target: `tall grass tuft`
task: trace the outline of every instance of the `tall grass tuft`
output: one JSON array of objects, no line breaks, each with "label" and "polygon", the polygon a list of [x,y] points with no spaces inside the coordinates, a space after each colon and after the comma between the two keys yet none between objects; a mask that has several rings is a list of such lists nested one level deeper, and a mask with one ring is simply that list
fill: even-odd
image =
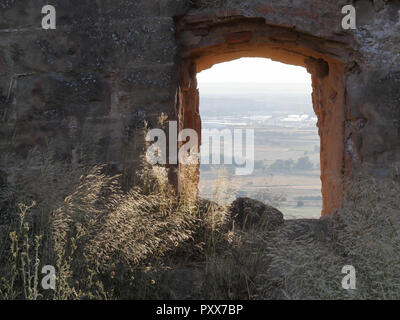
[{"label": "tall grass tuft", "polygon": [[[198,198],[198,168],[191,166],[182,167],[183,184],[179,193],[169,186],[167,168],[144,166],[138,174],[139,185],[126,191],[121,188],[122,176],[109,174],[106,165],[87,167],[62,163],[54,160],[55,154],[33,149],[25,162],[17,162],[13,155],[1,155],[0,160],[0,299],[7,299],[289,299],[400,299],[400,205],[398,195],[400,191],[399,170],[394,169],[391,177],[377,180],[369,176],[354,177],[346,187],[347,195],[343,208],[333,217],[316,220],[289,220],[272,230],[262,221],[244,231],[236,227],[234,217],[229,215],[230,185],[224,178],[218,181],[212,202]],[[43,290],[41,269],[46,264],[56,268],[56,290]],[[356,270],[356,290],[344,290],[341,285],[344,276],[341,272],[343,265],[353,265]]]},{"label": "tall grass tuft", "polygon": [[[263,298],[300,299],[400,299],[400,240],[399,236],[400,228],[400,183],[397,169],[393,169],[392,177],[378,180],[371,176],[361,175],[355,177],[346,185],[347,195],[343,208],[333,217],[319,221],[315,228],[309,221],[296,221],[285,224],[274,236],[265,238],[266,248],[263,254],[264,262],[267,267],[265,272],[259,275],[260,283],[259,288]],[[356,290],[345,290],[342,286],[342,280],[345,275],[341,273],[344,265],[353,265],[356,270]]]}]

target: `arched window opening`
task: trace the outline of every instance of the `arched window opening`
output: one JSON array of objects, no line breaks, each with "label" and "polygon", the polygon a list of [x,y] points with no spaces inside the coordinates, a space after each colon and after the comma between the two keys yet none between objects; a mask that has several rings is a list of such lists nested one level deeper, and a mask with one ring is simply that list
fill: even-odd
[{"label": "arched window opening", "polygon": [[[215,195],[216,190],[226,189],[227,194],[222,195],[232,198],[241,197],[249,197],[279,208],[287,218],[319,218],[322,208],[320,153],[320,139],[317,126],[317,117],[313,111],[311,76],[303,67],[289,65],[262,58],[242,58],[233,61],[217,64],[211,68],[197,74],[197,78],[200,95],[200,111],[202,127],[202,156],[207,152],[209,161],[202,162],[200,166],[200,196],[218,201],[221,194]],[[254,156],[251,173],[240,175],[235,170],[245,162],[235,158],[234,145],[231,151],[225,148],[226,144],[234,144],[235,134],[242,133],[242,142],[246,142],[246,130],[254,130]],[[225,136],[221,140],[220,148],[215,149],[205,141],[209,141],[212,132]],[[231,131],[231,138],[226,136]],[[225,160],[231,158],[231,163]],[[216,157],[219,164],[215,164]]]}]

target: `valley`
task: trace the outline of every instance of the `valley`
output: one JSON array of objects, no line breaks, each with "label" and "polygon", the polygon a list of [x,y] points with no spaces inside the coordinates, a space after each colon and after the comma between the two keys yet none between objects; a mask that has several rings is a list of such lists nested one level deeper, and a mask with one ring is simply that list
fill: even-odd
[{"label": "valley", "polygon": [[[316,125],[317,119],[312,108],[310,88],[302,84],[287,84],[283,85],[269,84],[242,85],[236,84],[225,85],[221,84],[214,84],[200,87],[201,97],[200,106],[203,129],[239,129],[253,129],[255,133],[255,167],[253,173],[247,176],[235,176],[233,165],[201,165],[200,193],[203,197],[221,202],[230,201],[237,197],[248,197],[259,200],[279,208],[284,214],[287,219],[300,218],[318,218],[321,213],[322,202],[321,193],[320,166],[320,142]],[[215,189],[219,189],[218,196],[215,195]]]}]

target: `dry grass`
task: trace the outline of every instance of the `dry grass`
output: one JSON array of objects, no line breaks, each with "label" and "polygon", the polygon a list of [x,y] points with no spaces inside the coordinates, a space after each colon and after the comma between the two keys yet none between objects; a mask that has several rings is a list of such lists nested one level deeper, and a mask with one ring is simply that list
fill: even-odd
[{"label": "dry grass", "polygon": [[[268,248],[263,254],[264,258],[264,264],[268,266],[265,273],[259,275],[262,279],[260,288],[263,298],[304,299],[400,299],[400,257],[399,253],[400,209],[398,170],[394,170],[392,177],[384,180],[377,180],[372,177],[358,176],[347,187],[349,191],[344,207],[335,218],[326,222],[328,232],[321,232],[320,228],[310,228],[310,224],[306,222],[299,222],[287,224],[272,237],[268,236],[265,241]],[[341,283],[344,276],[341,272],[343,265],[351,265],[355,267],[357,278],[357,289],[348,291],[342,288]]]},{"label": "dry grass", "polygon": [[[27,160],[18,166],[12,156],[2,156],[0,170],[7,173],[8,179],[0,181],[0,227],[2,231],[0,242],[0,298],[5,299],[275,299],[389,299],[400,298],[400,254],[399,172],[396,169],[388,180],[360,177],[347,186],[349,191],[345,206],[334,219],[323,221],[288,221],[276,230],[269,231],[260,223],[245,232],[236,229],[225,205],[198,199],[196,190],[197,168],[185,167],[186,185],[178,196],[172,191],[167,182],[167,171],[161,167],[144,167],[140,173],[141,185],[125,192],[120,188],[122,177],[109,175],[104,165],[90,168],[67,166],[53,160],[54,155],[33,150]],[[40,288],[41,266],[49,264],[55,266],[57,271],[57,287],[55,291],[45,291]],[[347,291],[341,287],[342,277],[341,270],[344,265],[353,265],[357,272],[357,290]],[[229,196],[229,183],[222,178],[216,189],[215,200]]]},{"label": "dry grass", "polygon": [[[2,214],[2,227],[6,236],[1,240],[2,250],[1,258],[4,265],[1,295],[5,298],[36,298],[63,299],[92,298],[143,298],[154,295],[154,279],[159,276],[152,273],[164,273],[176,255],[194,256],[204,254],[209,232],[216,232],[225,221],[226,213],[221,206],[203,201],[198,201],[194,178],[197,168],[189,167],[185,168],[186,182],[184,191],[177,196],[167,182],[167,170],[161,167],[144,167],[140,173],[141,185],[125,192],[120,187],[121,176],[108,176],[105,167],[99,166],[88,169],[79,167],[64,166],[52,159],[53,154],[42,154],[35,149],[21,168],[12,167],[10,163],[16,163],[12,157],[3,160],[3,168],[9,172],[7,185],[2,186],[1,206]],[[30,295],[23,293],[32,287],[24,279],[37,282],[39,265],[52,264],[58,270],[57,290],[43,295]],[[35,203],[29,206],[24,205],[34,199]],[[33,290],[39,290],[36,283]],[[147,278],[152,274],[152,279]]]}]

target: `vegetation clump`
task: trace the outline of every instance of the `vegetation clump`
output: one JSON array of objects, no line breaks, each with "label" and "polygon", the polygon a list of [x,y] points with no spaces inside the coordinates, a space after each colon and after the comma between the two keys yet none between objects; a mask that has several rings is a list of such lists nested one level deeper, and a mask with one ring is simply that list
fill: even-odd
[{"label": "vegetation clump", "polygon": [[[143,167],[139,175],[141,184],[129,190],[121,190],[121,176],[110,174],[106,166],[85,167],[76,165],[61,165],[53,155],[34,149],[25,163],[16,169],[12,156],[2,156],[0,190],[0,299],[306,299],[400,299],[400,242],[399,175],[396,169],[388,180],[369,178],[353,179],[344,207],[334,217],[317,220],[284,220],[279,210],[250,199],[238,199],[231,205],[197,198],[197,168],[185,167],[186,184],[178,195],[169,187],[167,170],[162,167]],[[44,265],[53,265],[56,271],[56,290],[44,290],[41,285],[41,270]],[[343,290],[341,269],[346,265],[355,266],[357,290]]]}]

